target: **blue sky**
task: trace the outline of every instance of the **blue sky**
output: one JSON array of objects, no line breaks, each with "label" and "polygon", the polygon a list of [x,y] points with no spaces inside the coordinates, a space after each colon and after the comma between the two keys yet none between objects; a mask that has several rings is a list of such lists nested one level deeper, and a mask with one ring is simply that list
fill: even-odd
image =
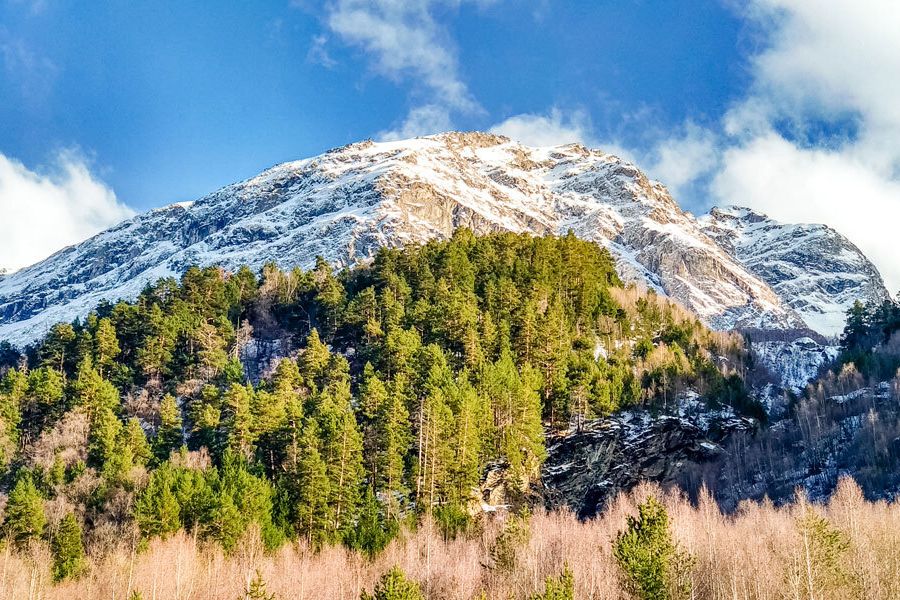
[{"label": "blue sky", "polygon": [[[894,40],[900,21],[890,0],[833,0],[827,15],[816,0],[576,0],[357,0],[245,2],[62,2],[55,0],[0,0],[0,212],[17,216],[17,227],[0,225],[0,267],[18,268],[137,211],[195,198],[274,164],[368,137],[390,139],[449,129],[494,129],[530,143],[562,143],[576,140],[625,155],[670,186],[684,207],[699,212],[720,203],[746,204],[788,220],[829,222],[841,229],[876,259],[892,284],[900,285],[900,268],[886,237],[863,216],[887,212],[899,217],[900,113],[884,97],[900,90],[900,48]],[[43,240],[22,233],[22,221],[46,219],[48,212],[59,216]],[[848,219],[840,208],[847,195],[863,197],[864,215]]]},{"label": "blue sky", "polygon": [[[138,210],[191,199],[278,162],[316,154],[328,148],[372,136],[396,125],[427,91],[414,79],[381,76],[361,48],[346,44],[327,26],[327,12],[312,4],[293,7],[284,2],[225,3],[161,2],[135,8],[136,2],[53,2],[37,6],[24,2],[6,3],[0,13],[0,37],[5,45],[18,44],[38,65],[30,74],[9,63],[0,90],[0,151],[34,168],[48,162],[61,149],[79,148],[92,159],[92,166],[124,202]],[[643,123],[630,122],[642,111],[657,128],[721,115],[735,89],[747,85],[738,49],[742,25],[733,12],[713,2],[624,2],[615,0],[562,3],[533,8],[524,2],[439,8],[435,13],[457,58],[460,77],[481,109],[456,115],[454,126],[466,129],[485,129],[511,115],[543,111],[555,105],[589,114],[599,133],[639,139]]]}]

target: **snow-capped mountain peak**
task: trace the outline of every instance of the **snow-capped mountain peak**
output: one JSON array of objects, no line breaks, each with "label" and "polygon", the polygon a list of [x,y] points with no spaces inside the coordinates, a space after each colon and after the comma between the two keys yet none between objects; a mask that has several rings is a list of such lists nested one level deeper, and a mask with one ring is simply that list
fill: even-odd
[{"label": "snow-capped mountain peak", "polygon": [[[245,263],[255,270],[271,260],[283,267],[310,266],[318,255],[342,265],[370,258],[379,246],[394,246],[448,237],[457,227],[468,227],[477,234],[501,230],[539,234],[572,232],[606,246],[616,259],[622,276],[675,298],[715,328],[795,329],[808,325],[801,316],[815,313],[795,300],[796,287],[784,283],[800,279],[773,275],[786,261],[800,269],[801,262],[790,247],[773,254],[750,242],[768,234],[772,242],[790,246],[796,240],[778,225],[732,209],[712,213],[701,221],[680,209],[663,184],[649,180],[637,167],[615,156],[576,144],[538,149],[487,133],[450,133],[382,144],[366,141],[334,149],[319,156],[278,165],[244,181],[223,188],[192,203],[182,203],[144,213],[26,269],[0,279],[0,338],[22,345],[38,338],[54,323],[85,315],[100,301],[135,297],[148,282],[184,272],[189,266],[216,264],[232,270]],[[861,254],[836,271],[835,282],[845,278],[847,296],[857,291],[878,297],[881,277]],[[834,254],[815,245],[819,239],[844,248],[849,247],[830,234],[804,236],[806,253]]]},{"label": "snow-capped mountain peak", "polygon": [[826,336],[835,336],[842,331],[848,309],[858,300],[879,302],[890,298],[877,269],[854,244],[832,228],[819,224],[783,224],[751,209],[731,206],[713,209],[700,219],[703,230],[758,277],[770,285],[789,307],[796,311],[811,329]]}]

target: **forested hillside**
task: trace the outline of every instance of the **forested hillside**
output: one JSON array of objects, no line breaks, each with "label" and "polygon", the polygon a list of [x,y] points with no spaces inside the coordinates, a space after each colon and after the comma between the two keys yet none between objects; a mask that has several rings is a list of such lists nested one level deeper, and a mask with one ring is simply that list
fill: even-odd
[{"label": "forested hillside", "polygon": [[768,498],[778,502],[788,502],[799,486],[814,500],[825,500],[833,493],[842,475],[852,475],[869,499],[895,499],[900,493],[900,334],[900,306],[895,300],[863,304],[858,302],[847,312],[847,324],[840,340],[840,351],[833,362],[824,366],[818,377],[799,394],[791,396],[774,426],[750,434],[740,433],[733,435],[726,450],[716,462],[689,469],[704,471],[702,477],[693,472],[683,474],[682,483],[700,480],[713,489],[722,505],[733,507],[746,498]]},{"label": "forested hillside", "polygon": [[[488,465],[499,469],[512,502],[526,502],[545,455],[544,430],[636,404],[662,408],[675,403],[687,388],[698,391],[712,405],[724,403],[759,414],[742,385],[743,351],[740,337],[712,333],[686,312],[655,296],[622,287],[607,251],[579,239],[500,234],[478,238],[462,229],[450,240],[402,250],[381,250],[370,266],[336,273],[321,260],[313,270],[284,272],[269,264],[258,276],[245,268],[231,274],[214,268],[189,270],[180,281],[162,280],[146,289],[136,301],[101,306],[82,323],[60,324],[22,356],[6,345],[0,397],[0,461],[7,498],[3,529],[20,547],[40,538],[54,539],[65,525],[98,551],[138,527],[141,537],[167,536],[182,528],[230,549],[251,524],[260,527],[270,548],[295,537],[316,546],[340,542],[375,553],[401,525],[430,513],[450,535],[467,527],[480,501],[475,491]],[[255,384],[245,375],[240,358],[257,331],[277,329],[304,340],[300,351],[279,361]]]}]

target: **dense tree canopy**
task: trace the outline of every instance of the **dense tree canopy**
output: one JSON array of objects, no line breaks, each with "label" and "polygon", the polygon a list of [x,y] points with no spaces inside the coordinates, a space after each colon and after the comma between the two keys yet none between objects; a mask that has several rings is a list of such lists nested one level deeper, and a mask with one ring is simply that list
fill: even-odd
[{"label": "dense tree canopy", "polygon": [[[451,529],[465,520],[487,466],[501,466],[511,498],[525,497],[544,460],[544,427],[561,427],[642,403],[658,410],[673,406],[690,387],[711,401],[755,411],[738,376],[744,356],[740,337],[710,333],[694,316],[651,293],[622,287],[608,251],[572,236],[536,238],[506,233],[480,237],[461,229],[449,240],[411,248],[381,250],[369,265],[339,272],[320,259],[312,270],[284,272],[271,263],[258,276],[245,267],[232,274],[217,268],[190,268],[179,281],[166,278],[146,288],[135,301],[101,305],[85,321],[58,325],[23,358],[6,347],[0,391],[0,466],[11,492],[6,527],[15,540],[43,535],[42,500],[62,495],[77,507],[87,530],[103,522],[124,528],[132,517],[144,536],[167,536],[182,527],[232,548],[246,527],[256,526],[273,546],[285,536],[302,538],[315,545],[342,541],[368,549],[385,545],[375,530],[394,531],[399,521],[430,513]],[[253,339],[278,340],[283,355],[258,374],[245,372],[246,349]],[[75,526],[67,521],[67,547],[74,547]],[[121,510],[122,497],[130,499],[130,510]]]}]

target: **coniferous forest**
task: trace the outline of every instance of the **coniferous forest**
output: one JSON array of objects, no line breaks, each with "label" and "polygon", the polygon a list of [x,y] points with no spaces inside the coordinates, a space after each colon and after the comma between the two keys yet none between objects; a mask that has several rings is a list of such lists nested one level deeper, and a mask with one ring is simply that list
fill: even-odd
[{"label": "coniferous forest", "polygon": [[[497,234],[481,237],[459,229],[450,240],[400,249],[381,249],[369,264],[339,271],[320,259],[310,271],[266,265],[261,271],[190,268],[180,280],[164,279],[144,289],[134,302],[104,303],[82,321],[55,325],[41,342],[20,352],[5,343],[0,349],[0,483],[4,562],[1,599],[86,593],[125,598],[433,598],[657,598],[896,597],[900,554],[865,524],[853,523],[836,501],[826,510],[799,499],[794,507],[748,506],[724,517],[709,499],[697,509],[658,489],[623,497],[598,521],[583,524],[562,513],[545,513],[538,493],[546,436],[625,409],[669,412],[691,390],[712,410],[726,408],[764,424],[765,412],[743,381],[752,364],[741,335],[712,332],[686,311],[655,294],[622,285],[608,251],[577,238]],[[747,528],[751,513],[764,521],[773,540],[752,567],[782,577],[770,588],[751,585],[749,547],[725,543]],[[880,518],[897,533],[900,514],[893,505],[867,505],[848,481],[843,494],[866,519]],[[862,311],[845,334],[845,358],[870,346],[856,341],[878,327]],[[485,506],[479,489],[488,470],[498,474],[504,506]],[[278,340],[282,351],[276,359],[248,361],[260,339]],[[679,521],[706,524],[708,540],[692,537]],[[891,571],[865,570],[864,556],[879,556]],[[177,573],[166,582],[148,574],[154,568]],[[449,573],[449,556],[459,559],[459,573]],[[875,357],[871,368],[890,370]]]}]

